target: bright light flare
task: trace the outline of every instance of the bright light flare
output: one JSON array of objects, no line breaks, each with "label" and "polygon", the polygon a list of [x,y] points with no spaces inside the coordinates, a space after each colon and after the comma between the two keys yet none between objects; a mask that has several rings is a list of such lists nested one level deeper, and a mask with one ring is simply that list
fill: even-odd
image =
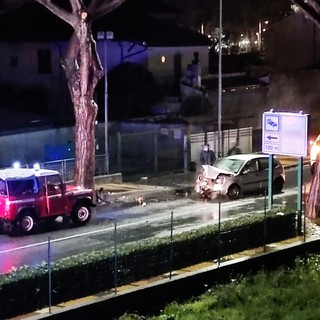
[{"label": "bright light flare", "polygon": [[13,168],[16,169],[20,168],[21,166],[20,162],[17,161],[13,163]]},{"label": "bright light flare", "polygon": [[310,158],[312,159],[316,159],[317,157],[317,155],[320,151],[320,146],[316,145],[313,145],[311,148],[310,154]]}]

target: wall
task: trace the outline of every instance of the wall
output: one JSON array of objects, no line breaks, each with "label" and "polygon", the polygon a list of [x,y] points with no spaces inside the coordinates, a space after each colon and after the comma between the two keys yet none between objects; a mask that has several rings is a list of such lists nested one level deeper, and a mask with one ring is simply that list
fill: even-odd
[{"label": "wall", "polygon": [[[44,162],[46,158],[45,149],[45,145],[50,145],[55,146],[67,144],[69,142],[74,143],[74,137],[73,128],[60,128],[58,129],[54,129],[30,132],[0,136],[0,148],[2,151],[0,154],[0,167],[4,167],[11,166],[14,161],[19,161],[23,164],[31,164],[35,162]],[[73,153],[70,158],[74,157]]]},{"label": "wall", "polygon": [[[232,121],[238,128],[247,127],[251,127],[254,129],[262,129],[262,113],[270,109],[268,99],[268,86],[254,86],[237,87],[223,90],[222,94],[221,109],[222,118],[224,122]],[[208,92],[208,98],[214,105],[217,113],[218,111],[218,93],[216,90]]]},{"label": "wall", "polygon": [[319,61],[320,57],[320,31],[311,20],[305,18],[302,13],[296,13],[290,15],[285,19],[280,22],[271,25],[267,32],[263,33],[263,39],[265,50],[266,59],[271,66],[276,70],[280,71],[297,70],[315,63]]},{"label": "wall", "polygon": [[311,135],[318,135],[320,132],[320,98],[318,86],[320,82],[320,70],[304,70],[302,71],[273,74],[271,78],[270,87],[268,94],[268,104],[270,108],[274,108],[277,111],[299,112],[301,109],[305,114],[309,114],[309,131]]},{"label": "wall", "polygon": [[[150,47],[148,51],[148,68],[154,75],[160,84],[166,84],[170,86],[173,84],[174,75],[173,71],[174,61],[174,56],[177,54],[181,54],[181,65],[182,77],[186,76],[187,66],[193,59],[193,54],[195,51],[199,51],[200,62],[201,66],[202,76],[208,75],[209,51],[208,47],[204,46],[199,47],[166,47],[168,48],[160,47]],[[164,63],[161,62],[161,58],[164,55],[166,59]]]},{"label": "wall", "polygon": [[[0,42],[0,92],[2,87],[6,88],[11,87],[9,106],[2,100],[2,107],[16,107],[20,105],[25,108],[28,107],[28,103],[26,93],[27,90],[33,90],[33,104],[37,104],[38,108],[44,109],[50,113],[52,117],[59,115],[60,120],[73,118],[73,107],[71,103],[70,95],[66,80],[64,71],[61,67],[61,59],[64,53],[67,44],[63,42],[49,43],[51,42],[17,43]],[[186,71],[188,63],[192,61],[194,51],[199,51],[203,75],[208,74],[208,49],[206,46],[198,47],[147,47],[143,45],[133,44],[130,42],[124,42],[97,40],[97,50],[103,66],[106,64],[108,72],[118,65],[124,62],[128,62],[138,63],[146,66],[153,75],[159,84],[171,87],[174,83],[174,56],[181,53],[181,71],[183,76]],[[37,49],[47,49],[51,50],[52,64],[52,72],[49,74],[38,74],[38,64]],[[11,66],[11,60],[17,57],[17,66]],[[166,61],[161,63],[161,56],[166,56]],[[29,110],[32,110],[32,104]]]},{"label": "wall", "polygon": [[137,44],[133,44],[130,42],[121,42],[110,40],[97,40],[97,46],[98,54],[100,58],[102,65],[105,66],[105,58],[107,65],[108,72],[121,63],[130,61],[131,62],[141,64],[147,67],[148,55],[148,47],[141,45]]},{"label": "wall", "polygon": [[[0,85],[5,89],[2,93],[1,107],[5,108],[9,107],[23,107],[31,112],[35,106],[52,113],[64,115],[73,113],[69,92],[66,84],[64,72],[60,65],[60,61],[64,47],[64,43],[49,43],[45,42],[25,43],[13,43],[1,42],[0,47]],[[38,74],[38,61],[37,50],[40,49],[51,50],[52,66],[52,72],[49,74]],[[12,60],[16,59],[17,65],[11,65]]]}]

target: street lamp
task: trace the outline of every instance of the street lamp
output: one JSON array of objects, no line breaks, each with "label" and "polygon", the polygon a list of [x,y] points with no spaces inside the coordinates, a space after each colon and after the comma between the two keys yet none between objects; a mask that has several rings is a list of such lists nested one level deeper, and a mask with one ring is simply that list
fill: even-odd
[{"label": "street lamp", "polygon": [[221,120],[222,100],[222,0],[220,0],[219,9],[219,45],[218,76],[218,157],[222,156],[222,146],[221,139],[222,141],[221,132]]},{"label": "street lamp", "polygon": [[[262,49],[262,33],[266,31],[266,26],[267,26],[269,22],[270,21],[266,20],[263,22],[259,21],[258,30],[257,37],[258,35],[258,41],[259,51],[263,50]],[[263,23],[264,25],[261,24]]]},{"label": "street lamp", "polygon": [[103,49],[104,55],[104,113],[105,123],[104,127],[105,149],[105,173],[109,174],[109,149],[108,144],[109,140],[108,133],[108,86],[107,71],[108,73],[107,66],[107,42],[109,39],[113,39],[113,32],[109,31],[105,32],[101,31],[96,34],[98,35],[97,36],[98,40],[103,40],[104,46],[104,51]]}]

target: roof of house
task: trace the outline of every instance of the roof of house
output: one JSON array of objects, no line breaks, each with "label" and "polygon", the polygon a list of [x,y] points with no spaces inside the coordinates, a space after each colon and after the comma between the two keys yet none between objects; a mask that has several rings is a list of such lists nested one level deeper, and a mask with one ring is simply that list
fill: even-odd
[{"label": "roof of house", "polygon": [[[175,15],[175,9],[169,5],[165,5],[158,1],[153,0],[151,6],[150,1],[142,0],[127,0],[121,7],[96,21],[93,25],[93,32],[95,36],[98,31],[113,31],[114,35],[114,40],[123,41],[129,41],[147,44],[149,46],[161,46],[165,47],[176,46],[208,46],[212,43],[206,36],[188,29],[177,26],[170,22],[168,18],[164,19],[154,18],[156,12],[160,17],[164,17],[164,13]],[[32,3],[13,11],[0,15],[0,41],[15,41],[36,42],[59,41],[65,41],[69,40],[73,31],[69,25],[53,14],[43,6],[35,2]]]}]

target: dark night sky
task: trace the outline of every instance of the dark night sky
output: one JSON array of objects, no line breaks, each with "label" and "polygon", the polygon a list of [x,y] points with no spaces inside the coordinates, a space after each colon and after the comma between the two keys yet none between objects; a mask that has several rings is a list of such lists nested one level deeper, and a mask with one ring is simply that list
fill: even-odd
[{"label": "dark night sky", "polygon": [[[257,25],[259,20],[274,20],[284,17],[285,13],[290,11],[291,1],[289,0],[222,0],[223,6],[223,28],[228,30],[247,28],[253,25]],[[181,13],[177,22],[181,25],[192,28],[196,30],[200,28],[201,23],[210,24],[213,28],[219,26],[219,6],[220,0],[161,0],[181,9]],[[14,8],[25,3],[35,1],[33,0],[0,0],[0,11],[9,8]]]},{"label": "dark night sky", "polygon": [[[257,25],[260,20],[277,20],[284,17],[286,12],[287,13],[291,11],[291,0],[222,0],[223,8],[223,25],[224,29],[232,29],[247,28],[254,25]],[[219,24],[219,0],[200,0],[196,1],[192,0],[164,0],[180,8],[183,12],[178,23],[195,28],[199,28],[201,22],[208,23],[217,28]]]}]

